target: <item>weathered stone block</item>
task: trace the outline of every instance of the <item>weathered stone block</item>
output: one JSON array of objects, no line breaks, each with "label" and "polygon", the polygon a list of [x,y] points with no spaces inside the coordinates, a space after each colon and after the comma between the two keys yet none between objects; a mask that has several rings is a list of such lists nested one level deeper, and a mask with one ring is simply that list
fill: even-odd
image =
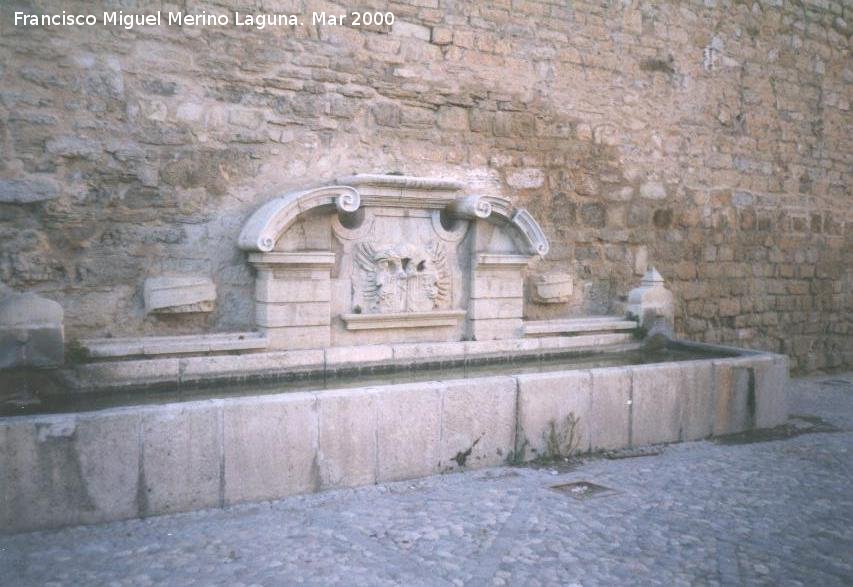
[{"label": "weathered stone block", "polygon": [[516,452],[524,461],[540,457],[552,458],[589,451],[590,443],[590,423],[591,379],[589,371],[569,371],[565,372],[517,375],[518,387],[518,436],[516,440]]},{"label": "weathered stone block", "polygon": [[632,391],[632,410],[631,445],[636,446],[679,441],[681,434],[682,413],[681,382],[682,372],[678,364],[656,364],[631,368],[633,384]]},{"label": "weathered stone block", "polygon": [[348,347],[330,347],[325,350],[325,363],[327,371],[333,371],[343,369],[361,367],[369,367],[373,365],[388,364],[394,361],[394,351],[392,346],[388,345],[365,345],[358,348],[358,352],[354,353],[352,348]]},{"label": "weathered stone block", "polygon": [[682,404],[682,434],[681,439],[686,441],[702,439],[711,436],[713,432],[716,408],[716,401],[713,380],[712,366],[709,362],[690,361],[679,364],[682,370],[681,391],[680,399]]},{"label": "weathered stone block", "polygon": [[489,357],[504,357],[509,353],[531,354],[537,351],[540,347],[539,340],[535,339],[495,339],[497,340],[469,341],[464,343],[464,350],[466,358],[471,359]]},{"label": "weathered stone block", "polygon": [[442,343],[437,342],[433,343],[405,343],[393,345],[392,349],[394,361],[412,363],[412,364],[432,361],[437,360],[450,360],[456,358],[460,358],[458,354],[460,350],[464,350],[464,346],[460,348],[460,343],[456,342]]},{"label": "weathered stone block", "polygon": [[473,299],[470,302],[470,306],[468,312],[469,317],[476,320],[498,318],[521,318],[523,314],[523,298],[519,298]]},{"label": "weathered stone block", "polygon": [[280,349],[319,349],[327,347],[331,344],[331,333],[329,325],[321,326],[300,326],[273,328],[264,328],[263,330],[269,341],[269,347],[271,350]]},{"label": "weathered stone block", "polygon": [[357,389],[326,391],[318,392],[319,419],[319,458],[320,480],[323,487],[348,487],[374,483],[377,476],[377,395],[375,390],[361,388]]},{"label": "weathered stone block", "polygon": [[514,376],[451,381],[446,383],[444,390],[442,423],[441,466],[442,471],[499,465],[506,462],[513,452],[515,443],[516,383]]},{"label": "weathered stone block", "polygon": [[272,376],[322,370],[324,365],[324,350],[299,350],[253,354],[191,357],[180,360],[180,374],[182,383],[214,378],[239,378],[248,373]]},{"label": "weathered stone block", "polygon": [[784,356],[774,356],[772,360],[756,364],[755,399],[755,427],[760,428],[768,428],[783,424],[787,421],[788,413],[787,385],[788,381],[788,359]]},{"label": "weathered stone block", "polygon": [[206,508],[220,505],[221,410],[217,402],[210,401],[188,404],[169,404],[143,414],[142,419],[142,467],[140,495],[140,515],[155,515]]},{"label": "weathered stone block", "polygon": [[0,369],[19,366],[51,367],[61,365],[64,361],[64,344],[63,309],[58,303],[31,293],[9,295],[0,300]]},{"label": "weathered stone block", "polygon": [[330,302],[295,302],[279,304],[261,303],[256,304],[256,322],[259,326],[268,328],[329,325],[331,318]]},{"label": "weathered stone block", "polygon": [[441,106],[438,111],[437,120],[438,127],[446,130],[463,131],[468,130],[468,111],[464,108],[453,106]]},{"label": "weathered stone block", "polygon": [[489,319],[471,320],[470,325],[472,340],[481,341],[499,339],[510,339],[520,337],[522,332],[522,320],[519,318]]},{"label": "weathered stone block", "polygon": [[531,296],[534,302],[547,304],[568,302],[571,298],[573,293],[573,280],[571,275],[561,272],[551,272],[535,276],[531,281]]},{"label": "weathered stone block", "polygon": [[625,367],[596,369],[590,370],[591,407],[588,420],[591,450],[617,449],[629,446],[630,440],[631,390],[632,380],[629,368]]},{"label": "weathered stone block", "polygon": [[0,203],[13,204],[26,204],[54,199],[58,197],[60,193],[58,186],[52,179],[43,179],[0,179]]},{"label": "weathered stone block", "polygon": [[294,394],[234,401],[226,400],[223,404],[224,500],[226,504],[274,499],[297,493],[317,490],[320,480],[316,462],[318,439],[317,399],[313,393],[292,393]]},{"label": "weathered stone block", "polygon": [[465,310],[432,310],[419,312],[357,313],[346,313],[340,315],[347,330],[353,331],[360,330],[388,331],[405,328],[412,332],[410,336],[416,340],[417,332],[422,332],[426,329],[437,328],[456,327],[466,314]]},{"label": "weathered stone block", "polygon": [[556,352],[567,349],[586,347],[598,347],[607,345],[620,344],[631,342],[633,336],[629,333],[604,333],[602,334],[577,334],[570,336],[564,336],[544,337],[539,339],[539,348],[544,353]]},{"label": "weathered stone block", "polygon": [[283,279],[257,279],[255,291],[256,301],[261,302],[306,302],[329,301],[331,297],[331,284],[326,271],[325,279],[305,280],[298,280],[290,281]]},{"label": "weathered stone block", "polygon": [[715,436],[741,432],[752,428],[754,424],[754,371],[742,362],[721,360],[713,362],[713,370],[715,385],[715,417],[712,431]]},{"label": "weathered stone block", "polygon": [[642,184],[640,187],[640,195],[644,198],[656,200],[666,198],[667,195],[665,186],[659,182],[651,181]]},{"label": "weathered stone block", "polygon": [[430,382],[395,386],[384,389],[378,398],[378,482],[406,479],[438,473],[441,450],[441,405],[442,385]]},{"label": "weathered stone block", "polygon": [[394,23],[392,29],[392,34],[401,36],[412,37],[424,41],[430,41],[431,31],[429,27],[400,20]]},{"label": "weathered stone block", "polygon": [[541,169],[535,168],[524,168],[510,172],[507,176],[507,182],[511,187],[519,189],[533,189],[541,187],[544,182],[544,175]]},{"label": "weathered stone block", "polygon": [[472,282],[472,289],[471,294],[472,298],[521,298],[523,295],[523,282],[520,274],[507,271],[499,271],[489,272],[478,270]]},{"label": "weathered stone block", "polygon": [[401,108],[392,102],[381,102],[372,105],[371,109],[376,125],[388,127],[400,127]]},{"label": "weathered stone block", "polygon": [[167,383],[178,383],[180,379],[180,359],[174,358],[155,359],[81,364],[75,367],[73,373],[78,387],[95,389],[112,388],[130,385],[147,385]]},{"label": "weathered stone block", "polygon": [[433,27],[431,33],[431,43],[438,45],[447,45],[452,43],[453,37],[453,32],[451,29],[440,27]]},{"label": "weathered stone block", "polygon": [[144,286],[144,300],[147,313],[183,313],[206,312],[212,311],[216,298],[216,288],[211,280],[203,277],[184,276],[182,277],[155,277],[146,279]]},{"label": "weathered stone block", "polygon": [[128,518],[138,515],[137,488],[139,473],[139,418],[138,414],[102,413],[83,416],[67,415],[9,420],[0,424],[0,478],[4,495],[0,502],[0,531],[20,531]]}]

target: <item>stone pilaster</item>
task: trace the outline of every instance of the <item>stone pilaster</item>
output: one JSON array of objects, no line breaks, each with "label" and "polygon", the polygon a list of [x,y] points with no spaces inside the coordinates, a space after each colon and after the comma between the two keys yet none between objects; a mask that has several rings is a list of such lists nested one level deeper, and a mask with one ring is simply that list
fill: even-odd
[{"label": "stone pilaster", "polygon": [[330,271],[335,262],[335,253],[324,251],[299,252],[251,253],[249,259],[257,271],[255,291],[256,315],[256,326],[269,338],[269,349],[290,349],[321,348],[330,346],[331,302],[331,288]]},{"label": "stone pilaster", "polygon": [[517,338],[521,336],[523,309],[523,287],[524,271],[531,257],[526,255],[484,253],[476,255],[476,262],[472,270],[471,297],[468,311],[470,328],[470,335],[473,340],[487,340]]}]

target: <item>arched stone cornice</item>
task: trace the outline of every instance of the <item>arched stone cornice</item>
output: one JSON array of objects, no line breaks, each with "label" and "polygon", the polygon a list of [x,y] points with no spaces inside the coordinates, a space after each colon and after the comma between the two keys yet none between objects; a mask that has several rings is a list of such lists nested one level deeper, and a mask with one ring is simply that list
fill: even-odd
[{"label": "arched stone cornice", "polygon": [[485,196],[481,198],[491,205],[491,220],[501,220],[511,225],[522,236],[529,253],[544,256],[548,253],[550,245],[543,231],[538,223],[525,208],[514,208],[508,199],[497,196]]},{"label": "arched stone cornice", "polygon": [[456,195],[464,187],[456,181],[432,178],[420,178],[405,176],[355,175],[338,180],[338,184],[294,192],[273,199],[262,206],[249,218],[240,234],[238,244],[242,250],[258,252],[271,252],[278,240],[300,214],[321,206],[335,206],[341,215],[354,214],[361,205],[445,210],[450,216],[469,221],[485,219],[500,224],[508,224],[517,232],[528,253],[543,256],[549,251],[549,244],[540,226],[527,210],[513,207],[508,199],[496,196],[484,196],[480,197]]},{"label": "arched stone cornice", "polygon": [[269,201],[259,208],[248,220],[241,231],[238,242],[240,248],[247,251],[268,252],[273,250],[279,238],[296,219],[299,215],[317,207],[334,205],[341,213],[354,213],[361,204],[360,194],[355,188],[344,185],[333,185],[307,190],[292,192]]}]

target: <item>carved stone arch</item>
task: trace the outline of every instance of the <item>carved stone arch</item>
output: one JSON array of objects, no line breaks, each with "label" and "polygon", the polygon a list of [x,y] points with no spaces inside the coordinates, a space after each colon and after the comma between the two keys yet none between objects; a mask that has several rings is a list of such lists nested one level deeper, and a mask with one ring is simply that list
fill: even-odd
[{"label": "carved stone arch", "polygon": [[546,236],[538,223],[525,208],[513,208],[509,199],[496,196],[486,196],[482,198],[491,205],[491,211],[490,220],[506,223],[513,227],[525,245],[528,253],[544,256],[548,253],[550,246]]},{"label": "carved stone arch", "polygon": [[343,185],[335,185],[293,192],[269,201],[258,209],[245,224],[238,239],[238,246],[243,250],[257,252],[269,252],[273,250],[278,240],[299,215],[317,207],[334,205],[341,213],[354,213],[361,204],[360,194],[355,188]]}]

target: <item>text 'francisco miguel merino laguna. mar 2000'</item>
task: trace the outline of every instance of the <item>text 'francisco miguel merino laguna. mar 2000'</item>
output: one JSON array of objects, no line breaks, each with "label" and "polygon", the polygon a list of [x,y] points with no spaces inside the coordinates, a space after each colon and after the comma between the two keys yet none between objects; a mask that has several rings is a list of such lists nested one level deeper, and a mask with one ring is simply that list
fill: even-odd
[{"label": "text 'francisco miguel merino laguna. mar 2000'", "polygon": [[[22,27],[52,27],[105,25],[119,27],[129,30],[137,27],[166,25],[171,26],[226,26],[251,27],[257,29],[272,27],[301,26],[305,23],[302,15],[277,13],[208,13],[204,11],[197,13],[175,12],[127,13],[120,11],[105,11],[101,14],[73,14],[65,11],[55,14],[33,14],[18,11],[14,12],[14,25]],[[392,25],[394,20],[393,13],[339,13],[311,12],[309,24],[337,26],[349,24],[353,26],[363,24]]]}]

